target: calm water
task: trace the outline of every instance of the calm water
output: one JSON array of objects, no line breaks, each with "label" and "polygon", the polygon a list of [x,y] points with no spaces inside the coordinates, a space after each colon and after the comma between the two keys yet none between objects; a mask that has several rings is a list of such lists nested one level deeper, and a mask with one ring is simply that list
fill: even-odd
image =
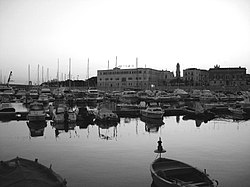
[{"label": "calm water", "polygon": [[250,121],[238,122],[218,120],[210,121],[207,123],[202,123],[200,127],[196,127],[196,122],[192,120],[185,121],[181,118],[171,117],[165,117],[163,121],[165,123],[159,129],[155,128],[149,129],[150,125],[148,126],[138,118],[134,119],[122,118],[119,124],[115,127],[111,127],[107,129],[103,129],[95,125],[91,125],[80,128],[79,126],[68,126],[68,133],[63,130],[56,130],[51,125],[50,121],[47,121],[47,127],[45,127],[43,136],[31,137],[26,121],[20,121],[0,122],[0,160],[7,160],[18,156],[32,159],[39,158],[39,162],[47,166],[51,164],[53,169],[68,181],[68,186],[84,186],[88,187],[111,186],[146,186],[150,187],[152,182],[149,168],[150,164],[156,156],[153,152],[157,145],[158,138],[162,137],[163,145],[167,152],[165,156],[186,162],[201,169],[206,169],[211,177],[219,181],[219,186],[226,186],[224,187],[237,186],[246,187],[250,186]]}]

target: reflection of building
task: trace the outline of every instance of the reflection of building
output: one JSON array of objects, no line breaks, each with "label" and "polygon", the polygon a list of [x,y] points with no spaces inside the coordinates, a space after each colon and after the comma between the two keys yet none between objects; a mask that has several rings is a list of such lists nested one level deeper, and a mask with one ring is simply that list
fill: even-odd
[{"label": "reflection of building", "polygon": [[242,86],[246,85],[246,68],[240,68],[242,67],[236,68],[221,68],[218,66],[213,67],[215,68],[210,68],[209,71],[209,80],[210,86]]},{"label": "reflection of building", "polygon": [[196,86],[203,86],[208,85],[209,79],[209,74],[207,70],[205,70],[194,68],[189,68],[184,70],[183,71],[183,78],[185,82],[185,85]]},{"label": "reflection of building", "polygon": [[146,89],[157,88],[160,86],[167,85],[172,78],[174,77],[173,72],[160,70],[156,70],[148,68],[121,69],[116,67],[116,68],[108,70],[98,70],[97,73],[97,85],[98,89],[103,90],[111,90],[109,91],[116,90],[135,89]]}]

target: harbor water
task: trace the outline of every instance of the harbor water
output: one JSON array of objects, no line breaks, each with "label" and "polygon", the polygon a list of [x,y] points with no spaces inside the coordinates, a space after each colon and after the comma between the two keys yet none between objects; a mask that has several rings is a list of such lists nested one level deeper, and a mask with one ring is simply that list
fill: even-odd
[{"label": "harbor water", "polygon": [[10,121],[0,122],[0,160],[8,160],[17,156],[32,159],[38,158],[39,162],[47,166],[53,165],[51,168],[67,180],[67,186],[105,187],[118,186],[123,187],[153,186],[149,168],[151,163],[157,155],[152,151],[156,150],[158,138],[162,137],[163,145],[167,152],[163,156],[185,162],[202,170],[205,169],[211,178],[218,180],[219,186],[232,187],[240,186],[245,187],[250,186],[250,121],[237,121],[221,119],[215,119],[206,123],[202,123],[192,120],[183,120],[181,116],[172,116],[163,118],[164,124],[157,125],[152,123],[143,121],[139,118],[121,118],[117,126],[105,127],[95,125],[71,124],[67,126],[55,127],[49,119],[44,128],[40,129],[39,135],[34,136],[34,132],[29,127],[26,121]]}]

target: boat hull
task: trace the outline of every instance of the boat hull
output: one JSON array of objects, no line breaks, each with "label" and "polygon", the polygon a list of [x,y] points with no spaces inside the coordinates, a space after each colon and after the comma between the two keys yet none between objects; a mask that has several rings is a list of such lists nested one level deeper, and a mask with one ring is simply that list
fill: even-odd
[{"label": "boat hull", "polygon": [[189,186],[193,186],[214,187],[215,185],[213,181],[209,178],[207,174],[202,172],[196,168],[193,167],[185,163],[175,160],[168,159],[164,158],[158,158],[151,164],[150,169],[151,174],[153,181],[154,184],[158,187],[174,187]]}]

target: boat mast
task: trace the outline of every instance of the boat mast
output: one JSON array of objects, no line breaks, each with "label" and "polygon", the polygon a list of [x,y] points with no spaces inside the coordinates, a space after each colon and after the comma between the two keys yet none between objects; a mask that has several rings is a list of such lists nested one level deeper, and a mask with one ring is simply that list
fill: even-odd
[{"label": "boat mast", "polygon": [[69,89],[71,89],[71,58],[69,58]]},{"label": "boat mast", "polygon": [[89,59],[88,57],[87,70],[87,76],[88,88],[89,90]]}]

